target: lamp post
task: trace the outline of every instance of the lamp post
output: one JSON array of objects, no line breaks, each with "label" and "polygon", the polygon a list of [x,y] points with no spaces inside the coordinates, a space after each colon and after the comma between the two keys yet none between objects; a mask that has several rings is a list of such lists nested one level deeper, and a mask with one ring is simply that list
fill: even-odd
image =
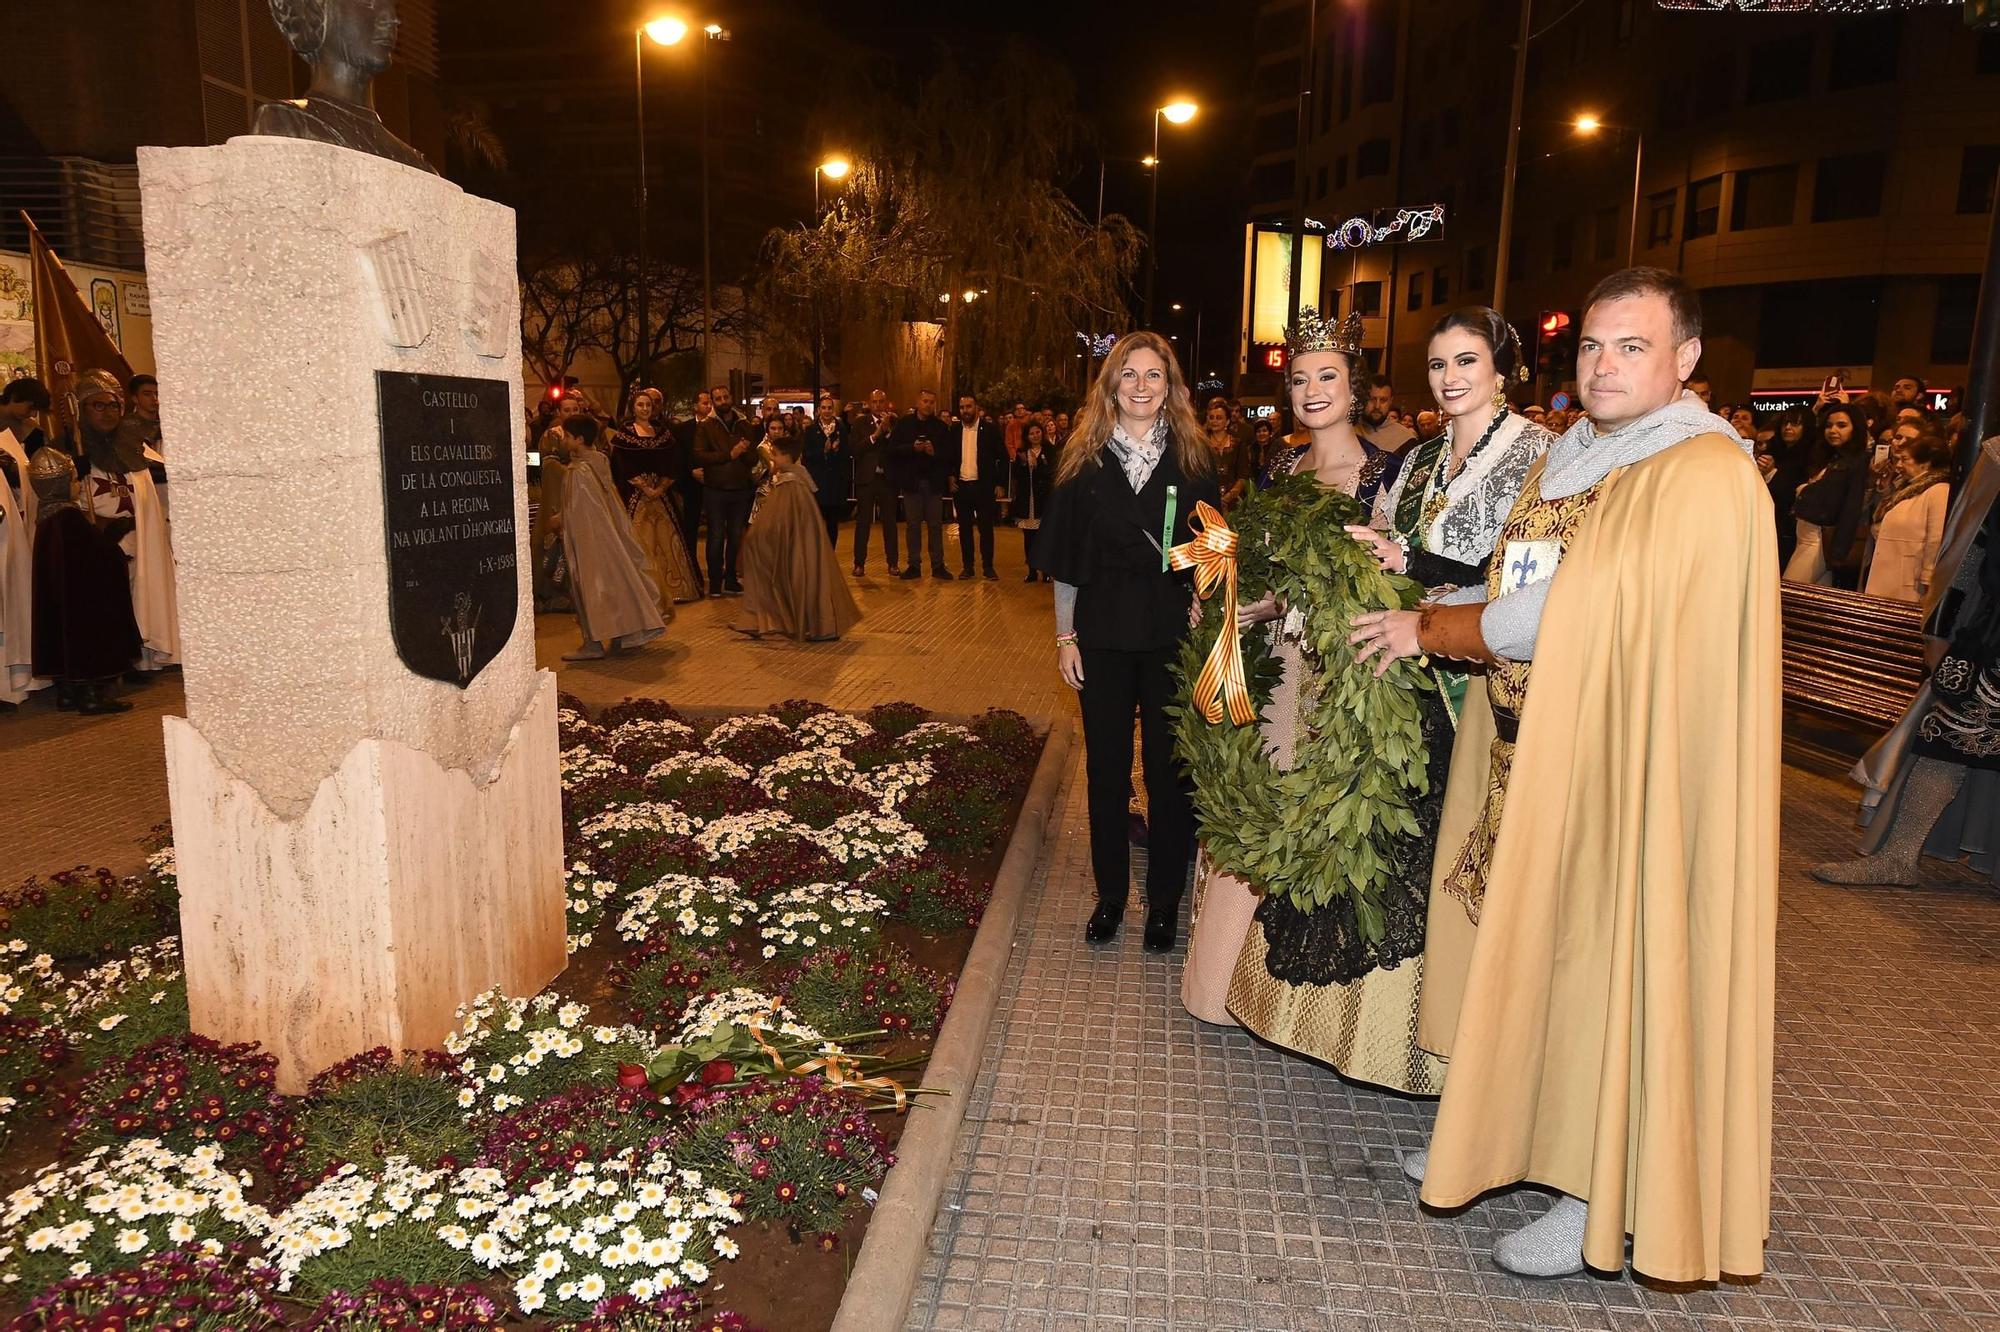
[{"label": "lamp post", "polygon": [[635,347],[640,385],[645,385],[650,362],[649,247],[648,175],[646,161],[646,137],[644,111],[644,43],[648,38],[660,46],[671,46],[681,41],[687,33],[687,23],[675,18],[660,18],[649,22],[635,30],[635,91],[638,149],[639,188],[638,296]]},{"label": "lamp post", "polygon": [[710,202],[710,154],[708,72],[708,48],[715,41],[729,39],[729,32],[720,25],[712,22],[704,26],[703,52],[700,63],[703,294],[702,378],[704,386],[712,386],[711,367],[711,351],[713,322]]},{"label": "lamp post", "polygon": [[1507,134],[1507,142],[1502,179],[1502,196],[1495,258],[1492,308],[1504,310],[1507,284],[1510,275],[1515,184],[1519,161],[1519,146],[1522,112],[1527,74],[1533,0],[1521,0],[1517,38],[1514,50],[1514,66]]},{"label": "lamp post", "polygon": [[1573,129],[1580,135],[1589,137],[1604,129],[1621,130],[1629,128],[1635,139],[1631,208],[1627,253],[1625,262],[1628,267],[1634,262],[1641,195],[1641,184],[1643,164],[1643,132],[1634,127],[1626,127],[1607,124],[1593,113],[1582,113],[1573,120]]},{"label": "lamp post", "polygon": [[1145,161],[1151,172],[1147,244],[1147,268],[1143,323],[1148,327],[1152,325],[1158,248],[1157,221],[1160,122],[1162,118],[1175,125],[1186,125],[1198,114],[1197,104],[1186,100],[1177,100],[1155,108],[1153,115],[1153,152]]},{"label": "lamp post", "polygon": [[[851,163],[845,158],[836,154],[828,157],[814,167],[813,179],[814,189],[813,214],[815,227],[820,223],[820,178],[835,182],[843,180],[851,171]],[[818,295],[816,291],[813,300],[813,400],[815,413],[818,408],[822,384],[823,328]]]},{"label": "lamp post", "polygon": [[[1203,335],[1203,306],[1197,305],[1194,310],[1195,334],[1193,348],[1188,367],[1188,376],[1191,381],[1199,378],[1197,370],[1202,361]],[[1185,308],[1183,303],[1175,302],[1170,305],[1171,312],[1178,314],[1184,313]]]}]

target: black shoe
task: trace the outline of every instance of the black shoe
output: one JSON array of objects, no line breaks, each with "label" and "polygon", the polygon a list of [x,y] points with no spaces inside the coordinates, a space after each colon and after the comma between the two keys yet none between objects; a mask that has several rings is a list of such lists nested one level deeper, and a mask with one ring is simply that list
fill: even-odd
[{"label": "black shoe", "polygon": [[109,696],[101,685],[91,684],[82,687],[76,711],[83,715],[105,715],[131,711],[133,705]]},{"label": "black shoe", "polygon": [[902,570],[896,575],[901,579],[907,581],[916,580],[921,576],[918,570],[914,567],[910,567]]},{"label": "black shoe", "polygon": [[971,580],[974,575],[970,566],[965,566],[957,576],[961,580]]},{"label": "black shoe", "polygon": [[1122,921],[1123,909],[1121,904],[1100,902],[1087,923],[1085,933],[1086,943],[1101,944],[1109,941],[1115,937]]},{"label": "black shoe", "polygon": [[729,596],[739,596],[744,595],[744,589],[740,582],[732,580],[724,584],[723,594]]},{"label": "black shoe", "polygon": [[1144,930],[1144,948],[1151,952],[1171,952],[1175,946],[1177,939],[1177,913],[1150,913]]},{"label": "black shoe", "polygon": [[1031,570],[1025,575],[1024,582],[1031,584],[1035,583],[1038,578],[1037,572]]},{"label": "black shoe", "polygon": [[853,576],[859,578],[865,576],[865,571],[863,566],[859,564],[852,565],[852,572]]},{"label": "black shoe", "polygon": [[947,569],[940,566],[932,569],[931,574],[932,577],[943,581],[954,581],[954,575]]},{"label": "black shoe", "polygon": [[993,568],[989,566],[983,570],[983,577],[987,580],[998,581],[998,576],[997,571]]},{"label": "black shoe", "polygon": [[55,706],[60,711],[69,712],[76,711],[79,705],[79,687],[72,683],[58,682],[55,689]]}]

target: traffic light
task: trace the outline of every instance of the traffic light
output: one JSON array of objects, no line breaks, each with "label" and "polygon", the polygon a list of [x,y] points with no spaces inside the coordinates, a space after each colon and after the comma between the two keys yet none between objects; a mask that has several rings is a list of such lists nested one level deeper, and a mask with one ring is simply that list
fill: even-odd
[{"label": "traffic light", "polygon": [[761,372],[746,371],[744,375],[745,391],[741,400],[746,403],[759,402],[765,395],[764,377]]},{"label": "traffic light", "polygon": [[1561,384],[1571,377],[1575,365],[1576,331],[1575,319],[1571,311],[1543,311],[1537,325],[1536,370],[1539,378],[1551,384]]},{"label": "traffic light", "polygon": [[548,385],[546,391],[546,399],[552,405],[559,403],[565,395],[565,385],[557,381]]}]

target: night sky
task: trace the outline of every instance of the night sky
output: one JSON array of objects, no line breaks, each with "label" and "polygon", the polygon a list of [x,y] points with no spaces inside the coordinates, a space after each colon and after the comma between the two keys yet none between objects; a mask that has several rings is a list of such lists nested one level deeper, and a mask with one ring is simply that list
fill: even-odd
[{"label": "night sky", "polygon": [[[947,48],[972,65],[1013,37],[1074,82],[1087,138],[1067,188],[1087,217],[1096,210],[1099,152],[1107,159],[1105,208],[1145,225],[1152,108],[1179,96],[1203,108],[1192,126],[1162,126],[1161,253],[1156,324],[1192,343],[1195,307],[1203,308],[1207,369],[1224,370],[1239,300],[1253,6],[1242,2],[1162,0],[1146,7],[1034,2],[975,7],[952,0],[716,0],[712,5],[649,4],[632,0],[443,0],[440,42],[448,95],[478,103],[510,154],[504,176],[462,167],[465,184],[520,208],[524,258],[569,226],[619,223],[635,179],[632,33],[641,21],[666,13],[727,26],[732,40],[709,47],[717,277],[751,263],[765,230],[810,214],[813,163],[825,146],[813,138],[813,113],[831,68],[850,61],[917,74]],[[648,52],[648,140],[657,244],[668,258],[699,261],[697,64],[693,49]]]}]

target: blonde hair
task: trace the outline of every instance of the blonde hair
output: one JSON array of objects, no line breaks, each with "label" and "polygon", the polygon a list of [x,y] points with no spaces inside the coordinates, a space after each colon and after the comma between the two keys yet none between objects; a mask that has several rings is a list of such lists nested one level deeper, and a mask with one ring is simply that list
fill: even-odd
[{"label": "blonde hair", "polygon": [[1133,352],[1149,349],[1159,357],[1166,369],[1167,391],[1161,409],[1182,476],[1201,477],[1211,474],[1213,466],[1203,431],[1194,414],[1190,394],[1171,345],[1159,334],[1143,330],[1124,335],[1112,348],[1074,418],[1073,429],[1059,460],[1054,481],[1058,487],[1077,477],[1087,465],[1098,461],[1118,419],[1117,391],[1121,374]]}]

